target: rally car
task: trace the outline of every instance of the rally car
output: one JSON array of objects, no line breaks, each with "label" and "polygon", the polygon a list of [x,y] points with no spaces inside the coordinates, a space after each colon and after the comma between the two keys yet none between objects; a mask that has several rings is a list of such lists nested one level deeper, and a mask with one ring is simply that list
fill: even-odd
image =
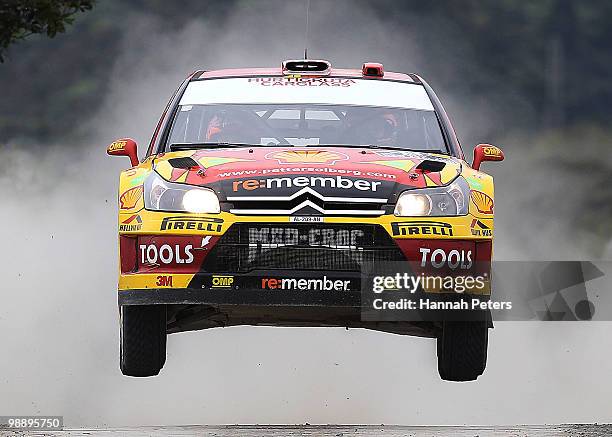
[{"label": "rally car", "polygon": [[[494,202],[492,177],[478,170],[482,161],[502,161],[503,153],[495,146],[481,144],[475,147],[473,163],[467,163],[447,114],[430,86],[419,75],[387,72],[380,63],[364,63],[361,69],[336,69],[326,60],[283,61],[279,67],[196,71],[181,84],[168,103],[156,127],[144,158],[140,162],[134,140],[118,139],[106,149],[109,155],[127,155],[132,167],[121,173],[118,198],[119,264],[118,301],[120,312],[120,367],[125,376],[150,376],[158,374],[165,362],[167,333],[237,325],[328,326],[370,329],[393,333],[438,338],[438,372],[443,379],[457,381],[474,380],[484,372],[490,320],[379,320],[364,316],[362,305],[364,266],[415,262],[428,271],[468,268],[476,261],[490,263],[492,251]],[[450,295],[454,289],[436,290]]]}]

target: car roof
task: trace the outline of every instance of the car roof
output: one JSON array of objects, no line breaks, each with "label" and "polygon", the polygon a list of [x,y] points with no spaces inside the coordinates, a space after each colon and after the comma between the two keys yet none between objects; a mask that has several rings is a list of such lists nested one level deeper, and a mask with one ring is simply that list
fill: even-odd
[{"label": "car roof", "polygon": [[[247,68],[225,69],[206,71],[202,70],[197,72],[192,76],[192,80],[219,78],[236,77],[280,77],[285,76],[280,67],[275,68],[269,67],[264,68]],[[318,77],[338,77],[363,78],[372,80],[391,80],[412,83],[421,83],[416,76],[403,73],[385,71],[383,78],[375,77],[367,77],[362,75],[362,70],[352,69],[346,69],[332,68],[330,73]],[[304,75],[304,77],[313,77],[313,75]]]}]

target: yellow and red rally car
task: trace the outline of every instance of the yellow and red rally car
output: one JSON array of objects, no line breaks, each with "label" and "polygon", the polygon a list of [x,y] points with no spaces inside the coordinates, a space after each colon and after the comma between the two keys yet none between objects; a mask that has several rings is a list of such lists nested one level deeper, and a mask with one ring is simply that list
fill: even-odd
[{"label": "yellow and red rally car", "polygon": [[129,155],[133,167],[121,173],[119,188],[119,273],[118,296],[121,329],[120,368],[126,376],[150,376],[158,374],[165,362],[167,333],[236,325],[319,326],[358,327],[396,333],[438,338],[439,374],[446,380],[473,380],[485,370],[489,321],[370,321],[361,312],[362,273],[365,264],[414,263],[426,270],[467,268],[477,261],[490,263],[493,233],[493,180],[479,169],[481,161],[503,159],[502,151],[491,145],[477,145],[472,165],[467,163],[447,115],[430,86],[418,75],[385,72],[381,64],[365,63],[361,70],[335,69],[327,61],[301,60],[283,62],[280,68],[195,71],[177,88],[154,131],[145,159],[139,161],[135,141],[121,138],[107,148],[110,155]]}]

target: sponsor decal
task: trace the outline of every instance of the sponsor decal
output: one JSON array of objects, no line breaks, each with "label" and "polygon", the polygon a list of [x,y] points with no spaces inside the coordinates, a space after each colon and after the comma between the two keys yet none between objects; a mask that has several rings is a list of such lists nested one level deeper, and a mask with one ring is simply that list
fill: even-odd
[{"label": "sponsor decal", "polygon": [[318,78],[294,76],[285,76],[283,77],[272,77],[250,78],[249,77],[248,82],[262,86],[272,86],[270,87],[286,86],[319,87],[323,86],[348,87],[357,83],[354,79],[338,78]]},{"label": "sponsor decal", "polygon": [[489,237],[493,236],[492,235],[492,230],[485,224],[481,221],[477,219],[473,219],[470,226],[472,236]]},{"label": "sponsor decal", "polygon": [[130,232],[137,231],[141,230],[142,226],[142,220],[139,214],[135,214],[122,221],[119,227],[119,231],[124,232]]},{"label": "sponsor decal", "polygon": [[350,230],[330,228],[284,228],[265,227],[261,228],[249,228],[249,245],[256,247],[304,246],[315,247],[341,248],[360,249],[363,245],[364,231],[357,229]]},{"label": "sponsor decal", "polygon": [[236,192],[242,189],[249,191],[260,189],[276,189],[298,187],[312,187],[350,189],[355,189],[361,191],[369,191],[376,192],[382,182],[359,179],[350,179],[339,176],[332,177],[320,176],[300,176],[296,177],[285,177],[262,179],[259,180],[255,179],[233,181],[232,186],[233,191]]},{"label": "sponsor decal", "polygon": [[140,253],[140,262],[144,265],[177,264],[190,264],[194,262],[193,249],[193,245],[189,244],[182,247],[178,244],[172,246],[168,244],[164,244],[159,247],[154,244],[150,244],[146,245],[139,245]]},{"label": "sponsor decal", "polygon": [[145,172],[143,172],[143,173],[139,175],[134,177],[128,182],[131,186],[142,185],[148,174]]},{"label": "sponsor decal", "polygon": [[362,164],[375,164],[395,168],[406,172],[410,172],[415,166],[417,162],[407,159],[402,159],[400,160],[378,161],[362,162]]},{"label": "sponsor decal", "polygon": [[112,143],[108,146],[108,152],[114,152],[119,151],[124,149],[127,143],[127,141],[123,140],[121,141],[116,141]]},{"label": "sponsor decal", "polygon": [[432,250],[433,249],[421,247],[419,251],[421,255],[421,267],[425,267],[429,265],[437,269],[444,267],[448,267],[452,270],[461,269],[469,269],[473,266],[472,255],[472,250],[461,250],[453,249],[448,252],[440,248]]},{"label": "sponsor decal", "polygon": [[486,146],[482,147],[483,154],[488,157],[500,157],[502,154],[501,149],[495,146],[489,145],[490,146]]},{"label": "sponsor decal", "polygon": [[320,223],[324,222],[324,217],[322,216],[291,216],[290,218],[290,222],[303,223]]},{"label": "sponsor decal", "polygon": [[404,158],[422,160],[428,159],[429,160],[436,160],[441,162],[445,162],[450,160],[449,158],[434,156],[425,153],[413,151],[409,151],[393,150],[386,151],[375,151],[374,153],[379,156],[383,157],[398,158]]},{"label": "sponsor decal", "polygon": [[164,217],[160,226],[160,231],[171,230],[191,230],[215,232],[221,232],[223,220],[215,218],[196,217],[184,216],[178,216],[174,217]]},{"label": "sponsor decal", "polygon": [[435,222],[433,221],[429,222],[425,221],[423,222],[397,222],[391,223],[392,233],[393,236],[420,235],[453,236],[453,228],[451,224],[443,222]]},{"label": "sponsor decal", "polygon": [[478,190],[482,190],[484,187],[483,183],[475,177],[471,176],[466,176],[465,178],[471,188]]},{"label": "sponsor decal", "polygon": [[269,290],[287,290],[310,291],[346,291],[350,290],[350,280],[333,280],[324,276],[321,278],[316,279],[312,278],[261,278],[261,288]]},{"label": "sponsor decal", "polygon": [[312,173],[321,174],[344,175],[355,177],[360,177],[362,176],[375,178],[396,179],[396,175],[388,173],[373,171],[365,171],[357,169],[347,169],[324,167],[317,167],[311,166],[307,167],[301,166],[295,167],[279,167],[259,169],[239,170],[219,173],[218,176],[220,179],[231,178],[236,178],[248,176],[266,176],[280,174],[295,174]]},{"label": "sponsor decal", "polygon": [[121,195],[119,200],[120,202],[120,209],[133,209],[141,198],[143,193],[143,186],[141,185],[130,189],[126,191]]},{"label": "sponsor decal", "polygon": [[211,288],[231,288],[234,282],[234,276],[230,275],[212,275],[211,284]]},{"label": "sponsor decal", "polygon": [[161,276],[157,276],[157,278],[156,285],[160,287],[172,287],[173,283],[173,277],[170,275],[159,275]]},{"label": "sponsor decal", "polygon": [[472,201],[476,207],[478,211],[484,214],[493,214],[494,203],[492,198],[483,192],[479,191],[472,190],[470,196]]},{"label": "sponsor decal", "polygon": [[266,155],[264,159],[273,159],[277,160],[279,164],[306,163],[316,163],[333,165],[338,161],[348,160],[349,158],[346,154],[337,152],[314,150],[293,150],[289,151],[272,152]]},{"label": "sponsor decal", "polygon": [[207,156],[203,156],[197,153],[192,156],[202,167],[207,168],[221,165],[229,163],[251,161],[247,159],[238,158],[222,157]]}]

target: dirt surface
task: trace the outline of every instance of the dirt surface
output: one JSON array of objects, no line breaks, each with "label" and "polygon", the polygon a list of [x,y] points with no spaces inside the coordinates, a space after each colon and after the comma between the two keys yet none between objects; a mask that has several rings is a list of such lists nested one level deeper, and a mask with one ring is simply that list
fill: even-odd
[{"label": "dirt surface", "polygon": [[347,426],[316,426],[312,425],[290,426],[186,426],[135,427],[104,429],[67,429],[63,431],[43,431],[33,432],[0,430],[0,436],[72,436],[128,436],[132,437],[149,436],[188,436],[217,437],[274,437],[297,436],[338,437],[364,437],[368,436],[405,437],[416,437],[420,436],[435,437],[439,436],[470,437],[506,436],[521,437],[541,436],[550,437],[572,436],[583,437],[612,435],[612,425],[531,425],[509,426]]}]

